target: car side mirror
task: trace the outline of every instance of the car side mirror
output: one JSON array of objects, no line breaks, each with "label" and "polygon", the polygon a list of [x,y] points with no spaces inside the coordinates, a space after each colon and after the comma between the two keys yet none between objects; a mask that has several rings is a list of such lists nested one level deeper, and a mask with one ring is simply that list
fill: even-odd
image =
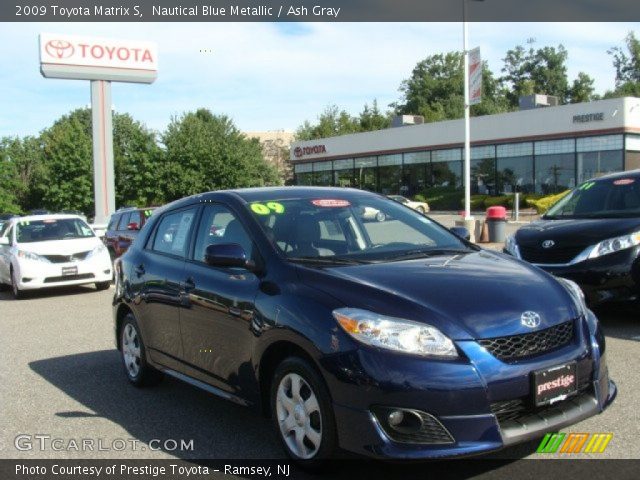
[{"label": "car side mirror", "polygon": [[10,245],[10,241],[8,237],[0,237],[0,246],[8,246]]},{"label": "car side mirror", "polygon": [[453,234],[468,241],[470,241],[470,234],[466,227],[455,226],[450,229],[450,230]]},{"label": "car side mirror", "polygon": [[136,222],[132,222],[127,225],[127,230],[140,230],[140,227],[138,223]]},{"label": "car side mirror", "polygon": [[218,267],[239,267],[252,271],[256,268],[254,262],[246,258],[246,254],[243,248],[239,244],[233,243],[229,243],[225,244],[211,244],[206,247],[204,258],[205,263],[211,266]]}]

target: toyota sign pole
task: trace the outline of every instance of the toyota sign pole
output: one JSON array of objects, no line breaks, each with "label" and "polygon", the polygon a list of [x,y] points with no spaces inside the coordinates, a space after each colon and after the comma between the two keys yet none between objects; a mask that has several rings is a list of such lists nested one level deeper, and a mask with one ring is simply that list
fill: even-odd
[{"label": "toyota sign pole", "polygon": [[113,147],[111,81],[151,84],[157,78],[157,45],[150,42],[100,38],[42,33],[40,37],[40,69],[43,76],[47,78],[90,80],[91,89],[95,215],[94,225],[104,225],[115,210],[115,193]]}]

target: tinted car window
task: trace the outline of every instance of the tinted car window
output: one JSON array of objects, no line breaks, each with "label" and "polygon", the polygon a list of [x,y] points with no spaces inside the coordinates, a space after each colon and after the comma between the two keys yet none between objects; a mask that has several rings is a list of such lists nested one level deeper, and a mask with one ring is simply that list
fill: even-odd
[{"label": "tinted car window", "polygon": [[640,179],[633,177],[585,182],[563,198],[550,209],[544,218],[610,218],[634,216],[640,216]]},{"label": "tinted car window", "polygon": [[118,225],[118,220],[120,219],[120,215],[113,215],[110,220],[109,224],[108,225],[108,230],[115,230],[117,225]]},{"label": "tinted car window", "polygon": [[123,213],[120,218],[120,222],[119,222],[117,230],[119,231],[123,231],[127,229],[127,225],[129,224],[130,213]]},{"label": "tinted car window", "polygon": [[124,226],[126,230],[127,225],[131,223],[135,223],[140,227],[142,224],[142,215],[140,211],[136,210],[136,211],[131,212],[128,224]]},{"label": "tinted car window", "polygon": [[195,214],[195,209],[189,209],[167,214],[160,220],[157,228],[152,246],[152,250],[163,253],[180,256],[185,256],[188,244],[188,240],[191,227]]},{"label": "tinted car window", "polygon": [[198,261],[204,261],[204,255],[207,246],[213,244],[221,244],[236,243],[243,247],[247,258],[251,258],[253,251],[253,245],[250,237],[238,219],[225,207],[220,205],[210,204],[205,207],[201,219],[196,240],[194,254],[193,258]]},{"label": "tinted car window", "polygon": [[93,237],[95,236],[90,227],[81,219],[68,218],[64,219],[50,219],[31,221],[21,221],[16,224],[16,239],[17,243],[29,243],[45,241],[75,239]]}]

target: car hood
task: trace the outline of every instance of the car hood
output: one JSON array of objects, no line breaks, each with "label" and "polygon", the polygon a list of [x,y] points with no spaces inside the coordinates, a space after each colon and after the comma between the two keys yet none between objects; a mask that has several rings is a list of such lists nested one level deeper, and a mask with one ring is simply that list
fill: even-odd
[{"label": "car hood", "polygon": [[[552,276],[535,267],[502,254],[482,250],[467,254],[434,256],[417,260],[327,268],[299,267],[301,281],[333,296],[349,307],[360,308],[381,314],[423,322],[437,327],[451,338],[458,340],[496,337],[528,333],[562,323],[579,316],[568,292]],[[541,324],[533,329],[522,324],[521,317],[525,311],[536,311],[541,317]]]},{"label": "car hood", "polygon": [[614,219],[590,219],[540,220],[520,228],[515,235],[517,243],[523,245],[540,246],[543,241],[552,240],[559,246],[590,246],[609,238],[627,234],[640,229],[640,218],[616,218]]},{"label": "car hood", "polygon": [[89,251],[93,249],[97,246],[102,243],[96,236],[87,238],[60,240],[26,243],[18,244],[18,248],[21,250],[34,253],[40,255],[71,255],[77,253]]}]

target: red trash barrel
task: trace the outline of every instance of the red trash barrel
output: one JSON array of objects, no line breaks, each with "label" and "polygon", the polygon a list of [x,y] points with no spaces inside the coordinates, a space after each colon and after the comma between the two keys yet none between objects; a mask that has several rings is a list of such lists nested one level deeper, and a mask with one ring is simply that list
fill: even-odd
[{"label": "red trash barrel", "polygon": [[506,208],[502,206],[493,206],[486,209],[486,220],[488,225],[489,235],[489,241],[492,243],[500,243],[505,241],[506,235],[506,221],[507,217]]}]

